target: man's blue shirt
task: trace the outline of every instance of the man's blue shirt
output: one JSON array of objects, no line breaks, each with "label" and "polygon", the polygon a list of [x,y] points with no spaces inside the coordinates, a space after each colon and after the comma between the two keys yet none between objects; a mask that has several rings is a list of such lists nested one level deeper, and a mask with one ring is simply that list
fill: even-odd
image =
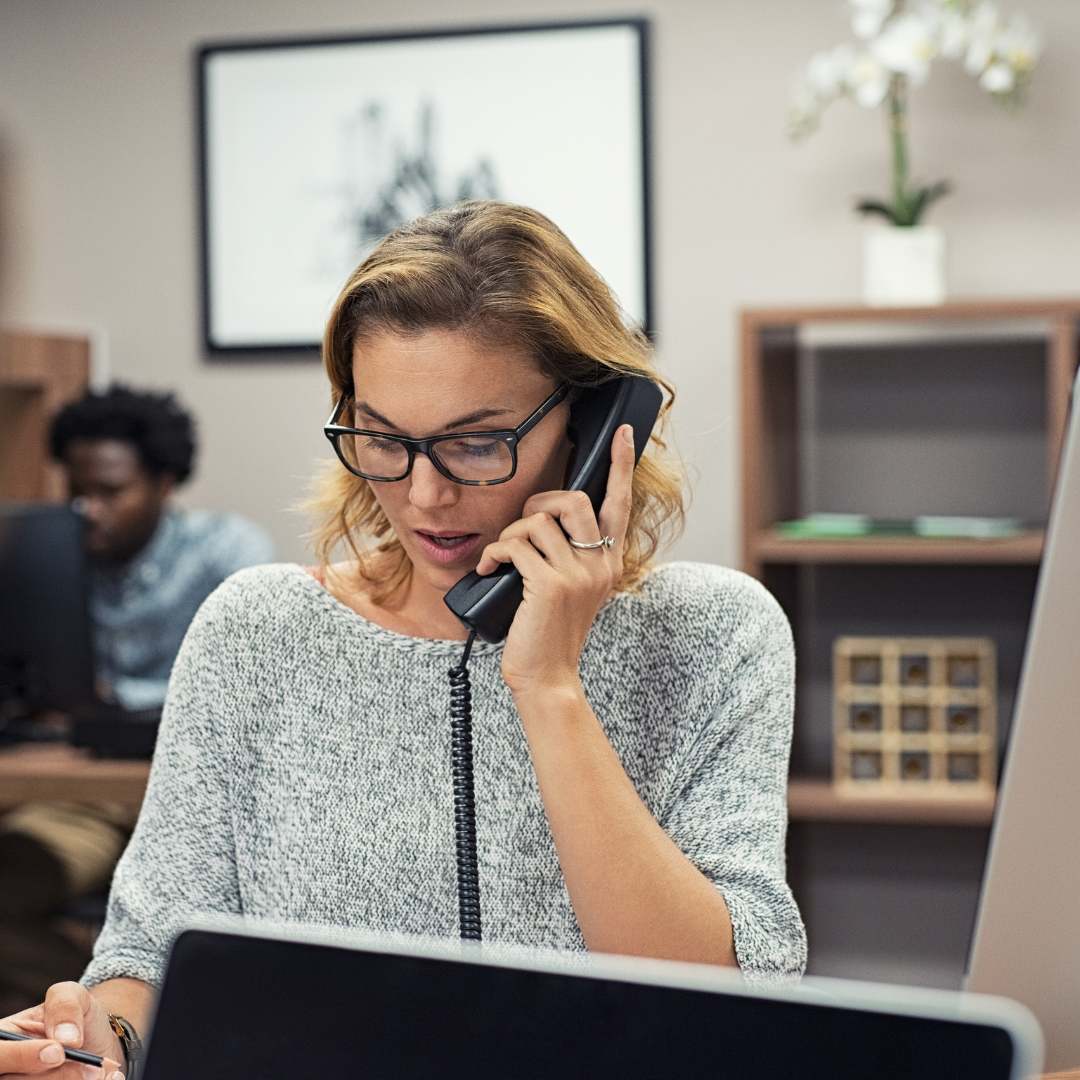
[{"label": "man's blue shirt", "polygon": [[90,612],[94,632],[96,673],[101,690],[129,710],[157,707],[164,701],[169,675],[187,628],[203,600],[227,577],[240,568],[273,561],[272,541],[261,529],[238,515],[172,508],[165,512],[148,544],[129,562],[117,567],[93,566],[90,577]]}]

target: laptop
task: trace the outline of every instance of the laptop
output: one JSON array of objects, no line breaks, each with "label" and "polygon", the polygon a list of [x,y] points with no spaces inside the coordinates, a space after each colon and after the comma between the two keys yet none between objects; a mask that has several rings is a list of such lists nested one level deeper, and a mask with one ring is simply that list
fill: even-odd
[{"label": "laptop", "polygon": [[791,986],[748,983],[730,969],[634,958],[574,955],[426,939],[392,939],[290,928],[223,926],[221,919],[182,931],[173,943],[150,1036],[143,1080],[228,1080],[334,1076],[411,1080],[443,1075],[486,1078],[624,1080],[667,1077],[884,1078],[1020,1080],[1041,1068],[1041,1042],[1037,1024],[1024,1008],[1001,998],[816,978]]},{"label": "laptop", "polygon": [[1069,426],[1060,463],[1010,737],[978,909],[965,986],[973,990],[1004,994],[1024,1002],[1038,1016],[1046,1036],[1048,1068],[1080,1068],[1080,705],[1080,377],[1078,373]]}]

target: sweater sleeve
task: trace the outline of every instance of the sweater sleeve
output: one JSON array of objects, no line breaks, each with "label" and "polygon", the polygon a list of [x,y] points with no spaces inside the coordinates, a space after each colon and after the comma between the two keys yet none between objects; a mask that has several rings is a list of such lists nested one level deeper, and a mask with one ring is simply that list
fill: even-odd
[{"label": "sweater sleeve", "polygon": [[791,629],[782,608],[760,583],[740,573],[733,620],[726,651],[731,660],[715,658],[721,670],[731,671],[709,720],[690,745],[677,794],[660,824],[684,853],[721,891],[731,918],[737,961],[746,980],[795,981],[806,970],[807,946],[805,928],[786,878],[787,783],[793,721],[795,661]]},{"label": "sweater sleeve", "polygon": [[231,588],[225,583],[205,601],[189,627],[171,674],[145,798],[132,836],[113,876],[105,924],[94,946],[93,956],[80,981],[87,987],[115,977],[133,977],[159,987],[172,937],[191,914],[239,913],[240,907],[231,819],[229,779],[234,770],[234,756],[225,710],[229,702],[227,669],[236,650],[228,648],[223,597]]}]

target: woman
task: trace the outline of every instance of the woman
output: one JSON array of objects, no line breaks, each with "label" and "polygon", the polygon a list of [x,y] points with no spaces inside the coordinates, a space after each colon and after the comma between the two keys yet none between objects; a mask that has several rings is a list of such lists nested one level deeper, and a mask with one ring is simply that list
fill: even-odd
[{"label": "woman", "polygon": [[[805,931],[784,877],[787,766],[791,735],[794,661],[790,630],[780,607],[759,583],[731,569],[688,563],[652,565],[662,532],[682,524],[680,475],[655,455],[659,433],[637,467],[626,429],[615,433],[606,497],[598,515],[582,495],[562,490],[572,444],[571,404],[583,388],[618,374],[656,375],[644,337],[626,329],[609,289],[559,230],[536,211],[497,202],[472,202],[418,220],[388,236],[352,275],[330,317],[323,345],[337,424],[370,433],[338,440],[341,462],[321,489],[317,567],[278,564],[237,573],[215,592],[192,624],[173,673],[146,801],[114,880],[107,922],[81,984],[54,986],[44,1006],[20,1015],[23,1030],[56,1038],[61,1018],[78,1027],[73,1044],[118,1053],[105,1014],[121,1013],[137,1028],[144,1023],[172,931],[194,912],[229,912],[270,919],[454,937],[458,930],[451,796],[447,673],[459,660],[466,633],[442,597],[462,575],[511,563],[524,575],[524,596],[504,644],[475,644],[471,657],[477,822],[484,939],[528,945],[646,955],[738,966],[749,979],[799,976],[806,963]],[[532,418],[513,459],[473,464],[492,444],[474,436],[431,443],[412,453],[394,438],[513,429]],[[250,440],[273,439],[273,419],[254,414],[243,422]],[[332,565],[331,553],[344,541],[352,558]]]}]

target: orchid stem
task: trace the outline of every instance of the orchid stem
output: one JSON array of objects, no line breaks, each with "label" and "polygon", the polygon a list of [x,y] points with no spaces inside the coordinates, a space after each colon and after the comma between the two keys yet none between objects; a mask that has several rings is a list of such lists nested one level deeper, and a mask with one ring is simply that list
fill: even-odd
[{"label": "orchid stem", "polygon": [[893,195],[894,211],[898,224],[914,224],[905,220],[908,208],[908,169],[906,79],[901,75],[895,75],[891,78],[888,98],[889,110],[888,109],[892,151]]}]

